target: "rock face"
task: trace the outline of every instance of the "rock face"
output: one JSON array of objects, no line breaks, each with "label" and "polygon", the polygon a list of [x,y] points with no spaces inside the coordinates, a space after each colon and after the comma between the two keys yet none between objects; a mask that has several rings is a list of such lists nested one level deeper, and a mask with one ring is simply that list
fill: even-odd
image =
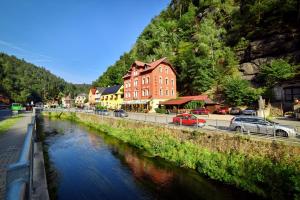
[{"label": "rock face", "polygon": [[296,31],[292,31],[287,33],[274,34],[268,37],[255,40],[250,42],[247,48],[243,51],[236,52],[240,62],[239,70],[242,74],[243,78],[247,80],[253,80],[259,72],[262,65],[268,63],[275,58],[282,58],[287,57],[291,58],[296,62],[300,62],[300,34]]}]

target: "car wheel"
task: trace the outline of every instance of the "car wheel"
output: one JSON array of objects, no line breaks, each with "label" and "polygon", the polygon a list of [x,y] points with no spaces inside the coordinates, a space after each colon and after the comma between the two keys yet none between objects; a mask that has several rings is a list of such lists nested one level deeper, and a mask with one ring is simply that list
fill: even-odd
[{"label": "car wheel", "polygon": [[242,132],[242,128],[239,126],[238,125],[235,129],[235,131],[241,133]]},{"label": "car wheel", "polygon": [[288,133],[286,131],[282,130],[277,130],[276,133],[277,136],[288,137]]}]

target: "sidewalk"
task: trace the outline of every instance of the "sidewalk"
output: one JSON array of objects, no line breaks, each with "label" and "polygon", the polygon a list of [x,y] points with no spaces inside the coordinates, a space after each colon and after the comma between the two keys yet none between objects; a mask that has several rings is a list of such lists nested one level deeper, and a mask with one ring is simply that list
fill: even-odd
[{"label": "sidewalk", "polygon": [[31,114],[31,113],[24,114],[24,117],[19,121],[5,133],[0,135],[0,200],[5,199],[6,175],[6,168],[8,165],[17,161],[23,144],[27,129],[27,125],[31,122]]}]

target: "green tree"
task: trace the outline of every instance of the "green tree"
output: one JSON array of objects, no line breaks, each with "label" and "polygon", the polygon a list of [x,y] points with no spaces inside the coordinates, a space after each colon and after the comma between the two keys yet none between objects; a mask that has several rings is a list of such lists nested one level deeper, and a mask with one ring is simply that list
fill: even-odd
[{"label": "green tree", "polygon": [[231,105],[236,106],[245,105],[249,105],[257,101],[259,97],[259,96],[262,92],[263,91],[259,89],[255,89],[251,87],[248,81],[244,80],[239,77],[226,77],[226,78],[223,84],[223,88],[226,102]]},{"label": "green tree", "polygon": [[289,79],[294,77],[296,73],[296,67],[293,66],[283,59],[274,59],[276,60],[272,60],[270,64],[266,64],[262,66],[260,73],[260,78],[266,81],[266,86],[271,87],[280,82],[281,81]]}]

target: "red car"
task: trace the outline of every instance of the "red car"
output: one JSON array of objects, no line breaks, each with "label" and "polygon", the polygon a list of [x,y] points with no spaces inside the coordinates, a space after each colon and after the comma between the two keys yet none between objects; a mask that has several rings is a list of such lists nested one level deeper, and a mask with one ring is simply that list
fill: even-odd
[{"label": "red car", "polygon": [[221,107],[217,109],[216,112],[218,114],[228,114],[229,112],[229,108],[227,107]]},{"label": "red car", "polygon": [[180,124],[190,126],[197,126],[198,124],[198,127],[202,127],[206,124],[206,120],[202,119],[199,119],[195,116],[191,114],[181,114],[174,117],[173,118],[173,123],[178,125]]},{"label": "red car", "polygon": [[200,108],[198,109],[192,110],[191,112],[192,114],[203,115],[207,115],[211,112],[207,109],[205,108]]}]

